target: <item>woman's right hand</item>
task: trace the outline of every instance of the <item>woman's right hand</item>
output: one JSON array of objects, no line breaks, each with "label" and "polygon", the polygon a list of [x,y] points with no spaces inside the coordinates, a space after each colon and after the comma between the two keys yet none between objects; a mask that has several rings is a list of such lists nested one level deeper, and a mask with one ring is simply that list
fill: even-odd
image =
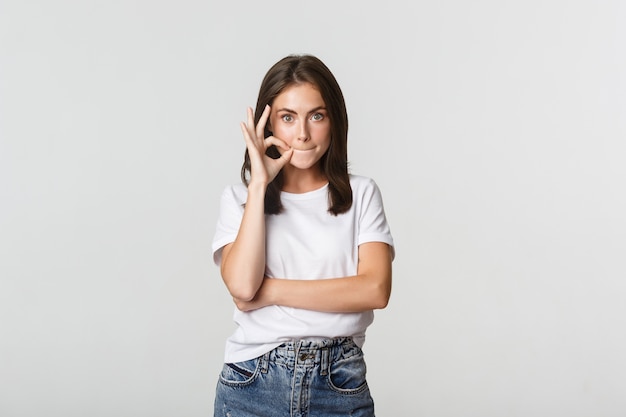
[{"label": "woman's right hand", "polygon": [[[254,116],[252,108],[249,107],[247,113],[247,123],[241,121],[241,127],[246,144],[250,160],[250,177],[249,184],[257,183],[265,185],[269,184],[286,164],[290,161],[293,151],[285,142],[273,136],[264,137],[264,129],[270,114],[271,108],[267,104],[259,120],[258,124],[254,127]],[[280,158],[274,159],[266,155],[266,150],[273,145],[278,147],[283,150]]]}]

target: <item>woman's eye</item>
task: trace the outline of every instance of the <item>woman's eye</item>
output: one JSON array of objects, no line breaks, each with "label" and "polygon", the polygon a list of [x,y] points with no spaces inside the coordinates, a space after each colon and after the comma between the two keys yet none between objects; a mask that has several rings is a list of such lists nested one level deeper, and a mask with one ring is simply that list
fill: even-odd
[{"label": "woman's eye", "polygon": [[317,121],[319,121],[323,119],[324,117],[324,115],[320,113],[316,113],[312,116],[312,120]]},{"label": "woman's eye", "polygon": [[282,120],[285,122],[289,122],[293,121],[293,117],[291,115],[287,114],[282,116]]}]

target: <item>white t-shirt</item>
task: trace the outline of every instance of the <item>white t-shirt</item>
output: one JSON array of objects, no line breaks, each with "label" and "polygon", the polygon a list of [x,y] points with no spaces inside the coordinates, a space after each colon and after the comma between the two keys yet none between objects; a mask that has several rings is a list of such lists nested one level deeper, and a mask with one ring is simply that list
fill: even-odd
[{"label": "white t-shirt", "polygon": [[[266,215],[266,276],[274,278],[299,279],[322,279],[357,275],[358,245],[368,242],[385,242],[393,248],[393,241],[386,218],[380,192],[374,181],[366,177],[351,175],[350,180],[353,193],[353,204],[348,212],[335,216],[328,212],[328,186],[306,193],[298,194],[282,192],[281,199],[284,209],[279,215]],[[269,306],[248,312],[242,312],[235,308],[234,319],[238,327],[226,342],[225,362],[230,363],[252,359],[263,354],[286,341],[303,338],[352,336],[359,347],[364,343],[366,328],[373,322],[373,311],[354,313],[327,313],[281,306]],[[235,240],[243,214],[243,205],[247,199],[247,187],[241,184],[226,187],[222,194],[219,218],[212,246],[215,264],[220,265],[222,248]]]}]

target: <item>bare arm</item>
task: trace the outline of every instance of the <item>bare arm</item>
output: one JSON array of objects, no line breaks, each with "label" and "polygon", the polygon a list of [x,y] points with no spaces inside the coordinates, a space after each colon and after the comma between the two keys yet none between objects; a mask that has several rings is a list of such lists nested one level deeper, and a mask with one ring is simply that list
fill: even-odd
[{"label": "bare arm", "polygon": [[[292,150],[282,141],[272,136],[264,138],[263,134],[265,125],[270,113],[270,107],[266,106],[257,126],[255,127],[252,109],[248,108],[248,117],[247,124],[242,122],[241,126],[251,163],[251,175],[248,187],[248,195],[240,227],[235,241],[222,249],[221,275],[230,293],[235,300],[247,301],[252,300],[263,281],[265,268],[265,226],[264,203],[266,187],[275,177],[282,168],[291,158]],[[279,159],[273,159],[265,155],[266,149],[272,145],[279,146],[285,150]]]},{"label": "bare arm", "polygon": [[262,283],[265,269],[265,236],[264,199],[265,187],[250,185],[248,189],[248,196],[240,228],[237,237],[234,242],[225,246],[222,250],[221,275],[231,295],[236,299],[251,300]]},{"label": "bare arm", "polygon": [[279,305],[318,311],[345,313],[385,308],[390,297],[392,277],[392,258],[390,246],[381,242],[371,242],[360,245],[357,275],[348,277],[316,280],[300,280],[265,278],[255,297],[248,301],[234,299],[239,310],[247,311],[270,305]]}]

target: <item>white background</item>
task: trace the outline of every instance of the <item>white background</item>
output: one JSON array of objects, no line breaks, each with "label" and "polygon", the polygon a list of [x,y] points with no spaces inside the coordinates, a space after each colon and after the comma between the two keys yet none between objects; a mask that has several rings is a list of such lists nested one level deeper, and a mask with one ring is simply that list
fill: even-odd
[{"label": "white background", "polygon": [[605,417],[626,415],[626,192],[626,3],[619,1],[383,1],[267,1],[263,2],[3,0],[0,5],[0,413],[3,417],[209,416],[226,337],[232,330],[232,305],[209,254],[222,187],[237,180],[244,147],[238,124],[255,100],[261,78],[272,63],[290,53],[313,53],[326,62],[342,85],[350,117],[350,157],[352,172],[373,177],[381,188],[397,248],[392,299],[389,308],[378,312],[365,346],[371,387],[379,416],[471,417]]}]

